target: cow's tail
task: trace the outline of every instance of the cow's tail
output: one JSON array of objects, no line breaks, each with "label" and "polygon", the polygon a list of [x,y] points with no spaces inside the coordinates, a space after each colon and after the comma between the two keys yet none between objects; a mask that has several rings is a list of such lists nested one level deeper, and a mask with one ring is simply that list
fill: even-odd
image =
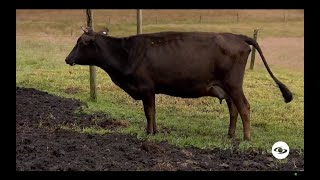
[{"label": "cow's tail", "polygon": [[244,40],[244,41],[250,45],[254,46],[254,48],[256,48],[259,53],[262,60],[266,68],[270,75],[276,83],[281,91],[283,96],[286,103],[289,103],[292,99],[293,97],[291,91],[281,82],[274,76],[269,67],[267,63],[260,47],[257,42],[253,39],[249,37],[241,35],[240,35]]}]

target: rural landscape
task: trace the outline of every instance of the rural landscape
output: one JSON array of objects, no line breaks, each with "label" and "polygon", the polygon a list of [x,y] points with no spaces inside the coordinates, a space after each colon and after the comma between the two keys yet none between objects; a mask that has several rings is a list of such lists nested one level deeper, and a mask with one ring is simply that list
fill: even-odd
[{"label": "rural landscape", "polygon": [[[304,10],[142,10],[142,33],[149,33],[167,31],[196,32],[229,32],[252,37],[254,29],[258,29],[257,40],[274,75],[290,89],[294,99],[289,103],[285,103],[279,89],[266,70],[258,53],[256,53],[254,68],[250,69],[250,53],[245,72],[243,85],[244,93],[250,104],[251,131],[252,139],[248,141],[243,140],[243,128],[241,118],[238,118],[235,138],[231,139],[227,136],[229,125],[229,113],[226,101],[220,102],[218,98],[209,97],[193,98],[181,98],[160,94],[156,95],[156,119],[159,132],[153,136],[145,133],[146,119],[141,101],[136,101],[114,83],[102,69],[96,67],[97,101],[90,100],[89,66],[70,66],[64,61],[83,33],[82,26],[86,27],[86,17],[85,10],[16,10],[16,171],[23,171],[185,171],[304,171]],[[96,31],[107,28],[111,37],[125,37],[137,34],[136,10],[93,10],[93,26]],[[271,152],[273,144],[279,141],[287,142],[291,150],[287,158],[281,160],[274,158]]]}]

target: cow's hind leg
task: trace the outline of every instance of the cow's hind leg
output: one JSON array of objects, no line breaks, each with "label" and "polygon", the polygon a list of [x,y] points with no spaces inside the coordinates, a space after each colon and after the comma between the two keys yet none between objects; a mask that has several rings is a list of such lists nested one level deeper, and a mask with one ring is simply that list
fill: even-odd
[{"label": "cow's hind leg", "polygon": [[228,135],[229,138],[233,138],[235,135],[236,126],[238,115],[238,111],[235,105],[231,99],[232,98],[227,98],[226,101],[228,106],[230,117],[230,122],[229,126]]},{"label": "cow's hind leg", "polygon": [[155,107],[155,94],[149,94],[143,98],[143,102],[144,110],[147,121],[147,126],[146,130],[147,134],[154,134],[158,131],[157,130],[155,119],[155,112],[156,114]]},{"label": "cow's hind leg", "polygon": [[251,136],[250,131],[250,106],[243,92],[242,88],[240,89],[234,89],[230,94],[232,100],[237,108],[238,111],[241,117],[243,125],[244,137],[245,140],[250,140]]}]

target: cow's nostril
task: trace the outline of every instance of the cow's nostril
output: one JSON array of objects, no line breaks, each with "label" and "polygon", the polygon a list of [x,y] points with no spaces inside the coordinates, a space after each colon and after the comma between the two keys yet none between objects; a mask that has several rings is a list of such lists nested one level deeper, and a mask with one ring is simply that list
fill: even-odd
[{"label": "cow's nostril", "polygon": [[66,58],[65,60],[66,64],[68,64],[72,66],[76,64],[75,63],[71,58]]},{"label": "cow's nostril", "polygon": [[67,64],[70,64],[71,61],[70,58],[66,58],[65,61]]}]

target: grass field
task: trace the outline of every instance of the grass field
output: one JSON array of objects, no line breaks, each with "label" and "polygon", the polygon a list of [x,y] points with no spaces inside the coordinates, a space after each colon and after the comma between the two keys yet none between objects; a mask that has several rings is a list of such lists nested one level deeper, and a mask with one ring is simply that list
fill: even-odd
[{"label": "grass field", "polygon": [[[80,26],[85,26],[84,12],[80,10],[16,10],[16,86],[31,87],[61,96],[79,99],[88,104],[87,112],[102,111],[119,120],[129,121],[130,126],[119,131],[135,135],[140,138],[155,141],[166,141],[181,146],[193,146],[203,148],[211,148],[215,147],[230,148],[232,143],[226,136],[229,122],[229,115],[225,101],[220,105],[218,99],[207,97],[196,99],[185,99],[161,95],[156,95],[157,123],[161,133],[154,136],[146,136],[144,132],[146,122],[141,101],[135,101],[113,83],[107,75],[101,70],[97,68],[97,78],[98,102],[89,101],[89,80],[88,67],[77,66],[71,67],[65,64],[64,60],[71,50],[81,33]],[[248,142],[241,141],[240,145],[241,149],[256,148],[271,151],[272,144],[279,140],[287,142],[290,148],[304,150],[304,11],[298,10],[191,10],[146,10],[143,12],[144,20],[143,32],[151,32],[171,30],[180,31],[225,31],[244,34],[251,36],[254,28],[260,28],[258,40],[273,72],[293,92],[294,100],[288,104],[284,103],[280,92],[262,64],[259,56],[257,55],[255,69],[246,71],[244,83],[244,91],[251,106],[252,141]],[[120,37],[135,34],[135,10],[96,10],[94,14],[95,28],[109,27],[112,36]],[[236,137],[242,140],[242,121],[238,118]],[[109,133],[100,129],[84,129],[83,133]],[[72,95],[66,91],[71,88],[76,92]],[[240,17],[237,22],[237,13]]]}]

